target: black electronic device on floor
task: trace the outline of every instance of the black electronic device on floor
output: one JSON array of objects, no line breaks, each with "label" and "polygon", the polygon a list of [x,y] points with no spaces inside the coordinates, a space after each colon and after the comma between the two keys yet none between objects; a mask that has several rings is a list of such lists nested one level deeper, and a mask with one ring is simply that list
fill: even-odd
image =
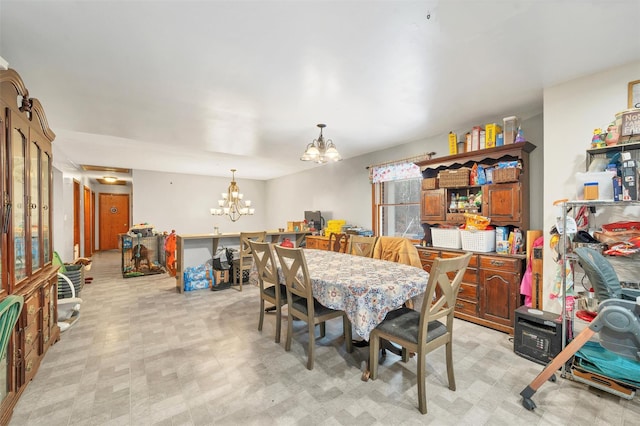
[{"label": "black electronic device on floor", "polygon": [[562,349],[562,320],[560,314],[552,313],[522,306],[515,311],[514,344],[514,352],[519,355],[525,358],[540,364],[545,365],[557,355]]}]

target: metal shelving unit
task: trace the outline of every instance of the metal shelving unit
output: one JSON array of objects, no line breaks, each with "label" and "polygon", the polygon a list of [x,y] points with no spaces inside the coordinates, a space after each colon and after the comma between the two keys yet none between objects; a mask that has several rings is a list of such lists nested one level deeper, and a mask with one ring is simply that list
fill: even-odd
[{"label": "metal shelving unit", "polygon": [[[581,207],[595,208],[608,207],[640,207],[640,201],[614,201],[592,200],[577,200],[573,201],[567,201],[562,203],[562,214],[561,218],[563,231],[560,237],[561,250],[559,251],[562,264],[561,272],[562,284],[562,344],[561,349],[564,349],[567,343],[567,324],[569,319],[573,320],[573,318],[568,318],[566,299],[566,285],[567,281],[566,266],[566,260],[575,261],[575,257],[567,252],[567,247],[570,242],[566,233],[568,213],[571,209],[575,210]],[[562,377],[566,377],[566,365],[563,365],[561,372]]]}]

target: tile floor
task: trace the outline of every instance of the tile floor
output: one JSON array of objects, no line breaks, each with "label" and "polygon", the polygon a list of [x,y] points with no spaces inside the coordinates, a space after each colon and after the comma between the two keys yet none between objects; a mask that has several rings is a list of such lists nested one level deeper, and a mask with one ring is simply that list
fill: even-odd
[{"label": "tile floor", "polygon": [[545,383],[533,398],[539,408],[531,413],[522,407],[519,393],[542,370],[541,366],[515,355],[508,335],[466,322],[456,321],[454,354],[457,391],[448,391],[442,349],[430,354],[427,382],[428,415],[421,415],[417,409],[416,366],[415,359],[404,365],[396,355],[388,355],[376,381],[361,382],[361,367],[368,349],[356,349],[351,355],[345,352],[341,336],[341,320],[334,320],[327,326],[327,337],[317,341],[315,370],[306,370],[306,327],[296,322],[292,352],[284,352],[284,334],[281,344],[274,343],[274,314],[267,314],[263,331],[258,333],[258,288],[246,285],[241,293],[232,289],[216,292],[202,290],[178,295],[174,280],[165,274],[125,279],[121,277],[119,252],[96,253],[90,273],[94,280],[82,290],[82,315],[75,326],[66,331],[46,355],[34,380],[28,386],[13,413],[10,425],[290,425],[369,425],[422,424],[447,425],[563,425],[574,424],[609,425],[640,425],[640,397],[629,401],[566,379]]}]

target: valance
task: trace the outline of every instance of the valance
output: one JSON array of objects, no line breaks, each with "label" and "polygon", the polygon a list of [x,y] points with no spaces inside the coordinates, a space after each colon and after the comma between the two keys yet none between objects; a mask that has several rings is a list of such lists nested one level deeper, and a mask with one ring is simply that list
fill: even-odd
[{"label": "valance", "polygon": [[369,166],[369,177],[371,183],[380,183],[385,182],[418,178],[422,177],[421,168],[415,164],[415,162],[422,161],[431,157],[432,153],[428,154],[424,154],[395,161]]}]

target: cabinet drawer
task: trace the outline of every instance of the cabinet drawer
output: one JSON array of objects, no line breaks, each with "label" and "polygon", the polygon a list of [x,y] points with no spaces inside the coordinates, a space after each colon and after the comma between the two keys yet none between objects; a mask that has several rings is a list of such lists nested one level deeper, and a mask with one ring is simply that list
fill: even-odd
[{"label": "cabinet drawer", "polygon": [[477,316],[477,305],[476,303],[460,299],[457,299],[455,303],[455,311],[457,312],[464,313],[470,315]]},{"label": "cabinet drawer", "polygon": [[25,354],[28,354],[32,352],[38,353],[38,347],[40,332],[38,323],[34,322],[27,327],[24,333],[25,350]]},{"label": "cabinet drawer", "polygon": [[435,251],[422,249],[418,249],[418,253],[421,260],[424,261],[432,261],[439,256],[439,251]]},{"label": "cabinet drawer", "polygon": [[515,272],[520,272],[521,260],[503,257],[485,256],[480,256],[480,265],[482,269],[499,269],[504,271]]},{"label": "cabinet drawer", "polygon": [[40,307],[40,301],[38,295],[33,295],[26,300],[24,308],[27,314],[27,323],[36,322],[37,320],[37,315],[39,311]]},{"label": "cabinet drawer", "polygon": [[[448,252],[444,251],[440,254],[442,258],[452,258],[459,257],[465,254],[465,252]],[[478,264],[478,256],[474,255],[472,255],[470,259],[468,267],[473,268],[477,268]]]},{"label": "cabinet drawer", "polygon": [[458,294],[458,298],[463,299],[470,301],[477,301],[477,285],[469,284],[465,283],[461,283],[461,285]]},{"label": "cabinet drawer", "polygon": [[463,283],[475,285],[478,281],[478,273],[477,269],[473,268],[467,268],[463,276]]},{"label": "cabinet drawer", "polygon": [[36,350],[31,352],[25,358],[25,362],[24,366],[25,370],[25,377],[26,383],[30,382],[34,377],[39,365],[40,359]]}]

